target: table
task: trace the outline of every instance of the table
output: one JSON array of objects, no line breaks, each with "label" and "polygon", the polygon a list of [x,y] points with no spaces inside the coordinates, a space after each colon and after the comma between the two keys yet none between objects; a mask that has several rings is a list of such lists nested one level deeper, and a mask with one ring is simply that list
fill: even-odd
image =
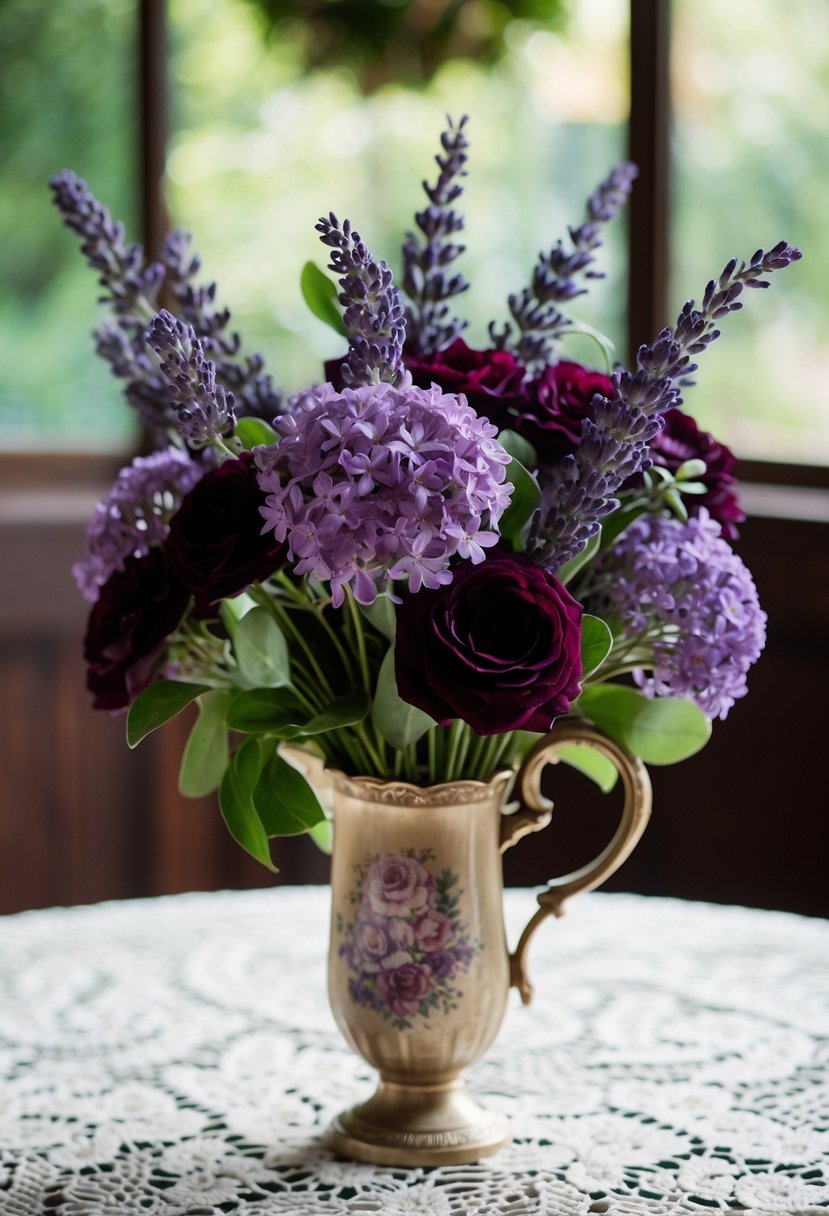
[{"label": "table", "polygon": [[[0,920],[0,1209],[3,1216],[186,1216],[276,1216],[576,1216],[723,1212],[810,1214],[829,1209],[829,924],[784,914],[632,896],[593,894],[574,902],[563,922],[545,924],[530,949],[536,1001],[525,1010],[515,993],[497,1045],[468,1075],[471,1087],[511,1119],[514,1142],[481,1165],[406,1170],[341,1162],[324,1146],[322,1134],[333,1113],[372,1091],[371,1071],[340,1041],[324,997],[328,893],[322,888],[286,888],[203,894],[24,913]],[[509,891],[506,918],[513,938],[534,904],[530,891]]]}]

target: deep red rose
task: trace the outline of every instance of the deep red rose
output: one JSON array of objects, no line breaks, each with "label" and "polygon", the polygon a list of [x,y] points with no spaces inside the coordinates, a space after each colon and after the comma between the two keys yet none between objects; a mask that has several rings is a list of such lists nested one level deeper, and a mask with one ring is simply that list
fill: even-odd
[{"label": "deep red rose", "polygon": [[514,413],[523,408],[525,369],[512,353],[499,350],[479,351],[468,346],[463,339],[457,338],[445,349],[431,356],[404,354],[405,365],[416,386],[428,389],[434,382],[445,392],[465,395],[470,406],[479,416],[486,417],[501,429],[512,426]]},{"label": "deep red rose", "polygon": [[559,581],[523,557],[496,553],[480,564],[464,563],[456,568],[452,583],[436,590],[423,589],[402,603],[397,616],[396,677],[400,696],[445,725],[455,717],[466,721],[478,735],[491,735],[518,728],[546,732],[579,694],[582,607]]},{"label": "deep red rose", "polygon": [[207,473],[184,498],[178,511],[171,520],[166,550],[171,570],[194,595],[196,611],[201,616],[211,615],[216,601],[239,594],[251,583],[267,578],[283,561],[284,545],[275,540],[272,532],[262,533],[263,519],[259,511],[266,499],[259,486],[252,454],[244,451],[238,459],[229,459]]},{"label": "deep red rose", "polygon": [[542,465],[555,464],[579,446],[583,419],[591,416],[591,402],[596,393],[612,399],[616,394],[610,378],[602,373],[590,370],[575,362],[563,361],[545,368],[539,377],[526,386],[527,402],[513,423],[513,428],[534,445]]},{"label": "deep red rose", "polygon": [[686,495],[683,500],[690,513],[704,506],[721,526],[723,536],[730,541],[736,539],[739,534],[736,525],[746,519],[735,491],[736,480],[733,474],[736,460],[730,449],[716,440],[711,434],[701,430],[691,416],[678,409],[671,409],[664,414],[665,425],[652,441],[650,450],[654,463],[674,472],[685,462],[692,459],[702,459],[706,465],[706,472],[698,479],[708,487],[704,495]]},{"label": "deep red rose", "polygon": [[114,571],[102,588],[98,599],[91,611],[84,641],[84,653],[87,664],[87,687],[95,695],[94,708],[114,711],[128,707],[138,694],[152,681],[163,658],[168,638],[179,624],[189,599],[188,591],[170,572],[161,548],[155,547],[143,556],[125,558],[123,569]]}]

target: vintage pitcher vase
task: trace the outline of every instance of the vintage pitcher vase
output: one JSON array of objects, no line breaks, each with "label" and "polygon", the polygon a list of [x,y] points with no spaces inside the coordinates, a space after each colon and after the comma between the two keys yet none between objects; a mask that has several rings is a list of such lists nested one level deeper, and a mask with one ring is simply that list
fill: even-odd
[{"label": "vintage pitcher vase", "polygon": [[[463,780],[424,788],[401,782],[349,776],[324,768],[321,760],[298,748],[283,745],[283,755],[306,775],[333,812],[332,907],[328,994],[337,1024],[350,1046],[380,1072],[379,1086],[371,1099],[337,1116],[330,1134],[333,1147],[347,1157],[380,1164],[429,1165],[470,1162],[497,1151],[507,1137],[505,1122],[479,1105],[467,1092],[460,1074],[486,1052],[502,1024],[510,986],[517,987],[525,1004],[532,996],[524,965],[529,937],[547,915],[560,915],[565,900],[604,881],[627,857],[641,835],[651,811],[650,781],[642,762],[587,724],[564,720],[534,746],[516,778],[524,809],[503,805],[515,774],[503,770],[487,783]],[[596,859],[578,871],[550,881],[512,954],[508,952],[502,908],[502,853],[524,835],[548,825],[553,805],[540,793],[541,774],[562,745],[575,742],[596,748],[618,768],[625,802],[617,832]]]}]

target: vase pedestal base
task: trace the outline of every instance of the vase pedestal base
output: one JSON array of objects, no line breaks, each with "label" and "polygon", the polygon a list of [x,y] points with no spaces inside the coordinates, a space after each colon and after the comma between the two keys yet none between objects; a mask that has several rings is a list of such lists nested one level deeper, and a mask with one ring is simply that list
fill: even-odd
[{"label": "vase pedestal base", "polygon": [[463,1082],[458,1080],[441,1085],[416,1086],[381,1080],[377,1091],[369,1100],[342,1113],[335,1119],[329,1133],[329,1143],[334,1150],[348,1158],[375,1164],[408,1166],[470,1163],[497,1152],[507,1140],[507,1125],[504,1119],[485,1110],[466,1092]]}]

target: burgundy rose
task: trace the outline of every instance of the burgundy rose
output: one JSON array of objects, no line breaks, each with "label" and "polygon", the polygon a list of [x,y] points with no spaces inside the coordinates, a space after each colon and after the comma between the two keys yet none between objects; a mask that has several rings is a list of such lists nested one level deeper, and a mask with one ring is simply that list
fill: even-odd
[{"label": "burgundy rose", "polygon": [[583,420],[591,415],[591,402],[596,393],[611,398],[615,397],[615,390],[609,376],[587,369],[578,363],[563,361],[555,365],[546,367],[539,377],[528,385],[526,390],[527,402],[512,424],[514,429],[533,444],[542,464],[554,464],[578,448]]},{"label": "burgundy rose", "polygon": [[425,965],[411,962],[395,968],[381,971],[376,978],[376,989],[379,997],[397,1017],[406,1017],[417,1013],[420,1005],[435,989],[435,983],[430,969]]},{"label": "burgundy rose", "polygon": [[654,463],[674,472],[685,462],[692,459],[702,459],[706,465],[706,471],[699,479],[707,488],[705,494],[685,496],[683,500],[691,513],[703,505],[721,526],[723,536],[730,541],[739,537],[736,525],[745,519],[735,489],[736,482],[733,472],[736,460],[730,449],[716,440],[711,434],[701,430],[693,418],[676,408],[665,412],[665,425],[651,443],[651,453]]},{"label": "burgundy rose", "polygon": [[500,428],[513,427],[513,413],[523,408],[525,395],[522,387],[525,375],[524,367],[511,352],[496,350],[479,351],[468,346],[462,338],[457,338],[445,349],[431,356],[408,354],[404,356],[406,368],[410,373],[416,386],[428,389],[434,382],[446,393],[464,394],[469,404],[479,416],[486,417]]},{"label": "burgundy rose", "polygon": [[170,572],[161,548],[155,547],[142,556],[125,558],[123,569],[114,571],[101,589],[99,597],[91,611],[84,641],[84,652],[87,663],[87,687],[95,695],[94,708],[114,711],[128,707],[142,689],[152,681],[163,658],[168,637],[175,631],[182,617],[189,598],[188,592]]},{"label": "burgundy rose", "polygon": [[466,721],[479,735],[490,735],[519,728],[545,732],[579,694],[582,607],[557,579],[520,556],[495,554],[477,566],[467,562],[455,569],[453,583],[435,590],[424,589],[407,599],[397,612],[396,677],[400,695],[444,725],[456,717]]},{"label": "burgundy rose", "polygon": [[196,610],[200,615],[210,615],[214,604],[221,599],[239,594],[252,582],[262,580],[274,572],[282,562],[284,545],[275,541],[272,531],[262,533],[263,520],[259,510],[266,500],[259,486],[251,452],[243,452],[238,459],[229,459],[207,473],[184,498],[178,511],[172,518],[166,548],[171,570],[195,596]]}]

